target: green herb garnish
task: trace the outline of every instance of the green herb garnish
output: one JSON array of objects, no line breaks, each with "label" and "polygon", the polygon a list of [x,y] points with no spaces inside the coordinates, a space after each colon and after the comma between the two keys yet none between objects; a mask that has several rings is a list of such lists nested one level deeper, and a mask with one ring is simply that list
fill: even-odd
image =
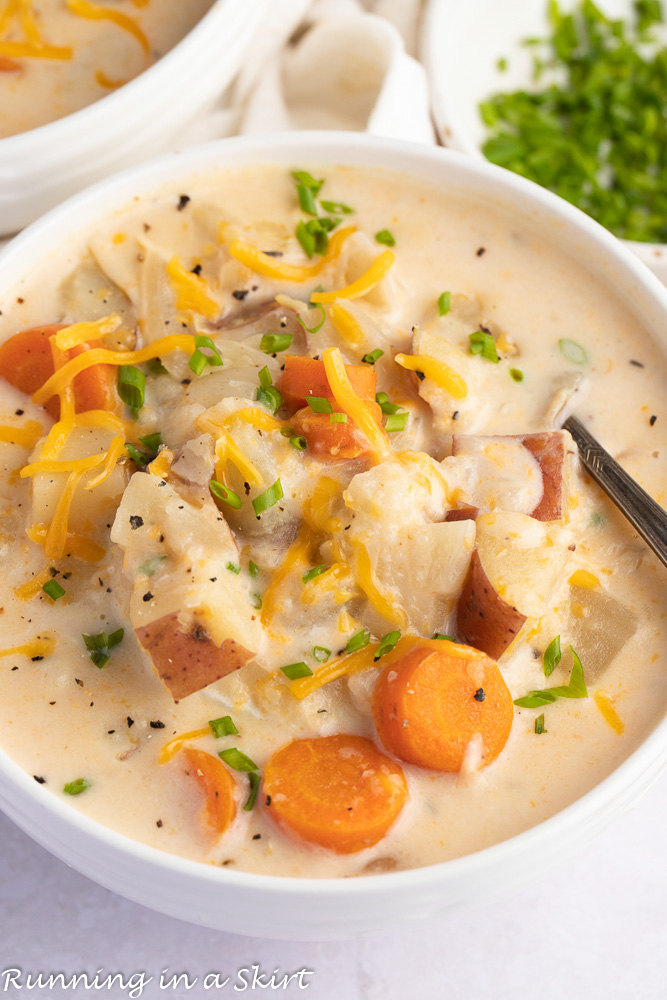
[{"label": "green herb garnish", "polygon": [[341,412],[334,412],[330,414],[330,423],[348,423],[348,417],[347,413]]},{"label": "green herb garnish", "polygon": [[[202,335],[197,335],[194,339],[196,349],[189,360],[189,367],[197,376],[201,375],[204,369],[207,365],[212,367],[223,366],[223,361],[214,343],[208,336]],[[211,353],[204,353],[205,350]]]},{"label": "green herb garnish", "polygon": [[255,578],[260,574],[260,569],[256,563],[252,560],[249,560],[248,569],[249,573],[251,577]]},{"label": "green herb garnish", "polygon": [[230,716],[226,716],[213,720],[209,720],[208,724],[216,738],[220,738],[231,735],[238,735],[239,732],[232,719]]},{"label": "green herb garnish", "polygon": [[453,637],[443,634],[436,632],[431,638],[439,640],[444,640],[453,642],[457,641]]},{"label": "green herb garnish", "polygon": [[451,292],[447,291],[440,294],[438,301],[438,310],[440,317],[448,314],[451,308]]},{"label": "green herb garnish", "polygon": [[79,778],[71,782],[67,783],[63,786],[63,791],[64,793],[72,796],[81,794],[91,786],[91,782],[85,778]]},{"label": "green herb garnish", "polygon": [[373,365],[384,353],[384,351],[378,348],[364,355],[361,360],[365,363]]},{"label": "green herb garnish", "polygon": [[243,807],[243,811],[251,811],[255,803],[260,785],[261,780],[260,776],[257,772],[251,771],[247,773],[250,786],[250,792],[246,801]]},{"label": "green herb garnish", "polygon": [[142,370],[136,366],[126,365],[122,365],[118,367],[117,382],[117,391],[122,401],[133,410],[137,411],[143,407],[145,396],[145,376]]},{"label": "green herb garnish", "polygon": [[509,371],[510,376],[515,382],[519,383],[524,380],[524,373],[519,369],[514,368],[510,368]]},{"label": "green herb garnish", "polygon": [[293,334],[264,334],[260,341],[260,350],[266,353],[271,354],[283,352],[289,348],[293,339]]},{"label": "green herb garnish", "polygon": [[386,229],[376,232],[375,238],[378,243],[391,247],[395,245],[395,239],[391,232]]},{"label": "green herb garnish", "polygon": [[309,396],[306,397],[306,401],[311,410],[316,413],[331,414],[333,413],[333,408],[328,398],[325,397]]},{"label": "green herb garnish", "polygon": [[322,327],[325,321],[326,316],[324,306],[320,303],[316,303],[312,306],[320,311],[320,320],[312,327],[308,327],[298,314],[296,317],[297,321],[307,333],[314,334],[318,332]]},{"label": "green herb garnish", "polygon": [[550,642],[544,654],[544,673],[545,677],[550,676],[559,664],[562,656],[561,650],[560,635],[558,635]]},{"label": "green herb garnish", "polygon": [[379,660],[384,655],[394,649],[401,636],[401,632],[398,629],[386,634],[381,640],[380,644],[374,656],[375,661]]},{"label": "green herb garnish", "polygon": [[209,485],[210,491],[215,498],[222,501],[233,509],[241,509],[242,505],[241,498],[233,490],[221,483],[215,480],[210,480]]},{"label": "green herb garnish", "polygon": [[327,571],[327,567],[325,564],[321,564],[306,572],[302,577],[302,582],[305,584],[316,578],[321,575]]},{"label": "green herb garnish", "polygon": [[262,599],[259,593],[253,593],[251,596],[251,604],[254,608],[258,610],[262,608]]},{"label": "green herb garnish", "polygon": [[544,712],[535,719],[534,730],[535,734],[541,735],[547,732],[545,728],[544,721]]},{"label": "green herb garnish", "polygon": [[356,211],[349,206],[343,203],[325,200],[321,200],[320,204],[324,210],[335,215],[342,214],[352,214]]},{"label": "green herb garnish", "polygon": [[570,646],[574,660],[569,682],[568,684],[547,689],[530,691],[525,697],[514,700],[514,704],[520,707],[531,708],[540,707],[554,702],[559,698],[587,698],[588,694],[585,683],[582,664],[575,650]]},{"label": "green herb garnish", "polygon": [[388,416],[385,425],[385,430],[387,433],[391,433],[403,431],[407,426],[410,414],[407,410],[402,412]]},{"label": "green herb garnish", "polygon": [[369,644],[370,640],[370,629],[364,628],[350,638],[346,646],[346,652],[350,653],[363,648]]},{"label": "green herb garnish", "polygon": [[218,757],[235,770],[245,772],[255,771],[259,770],[258,766],[247,756],[236,748],[228,748],[218,752]]},{"label": "green herb garnish", "polygon": [[291,446],[298,450],[305,450],[307,446],[307,442],[305,437],[294,435],[290,435],[289,442]]},{"label": "green herb garnish", "polygon": [[90,658],[95,665],[101,669],[106,665],[110,658],[110,651],[121,642],[124,636],[124,629],[122,628],[109,634],[106,632],[101,632],[97,634],[81,634]]},{"label": "green herb garnish", "polygon": [[567,338],[563,338],[558,341],[559,348],[561,353],[565,359],[572,363],[579,365],[585,365],[588,361],[588,355],[584,348],[576,342]]},{"label": "green herb garnish", "polygon": [[312,655],[314,659],[321,663],[326,661],[331,655],[331,650],[321,646],[314,646],[312,651]]},{"label": "green herb garnish", "polygon": [[263,512],[276,504],[284,495],[280,479],[277,479],[274,484],[252,501],[253,508],[257,517]]},{"label": "green herb garnish", "polygon": [[499,361],[496,344],[492,335],[484,331],[477,331],[469,335],[470,346],[470,350],[473,355],[479,355],[494,363],[498,363]]},{"label": "green herb garnish", "polygon": [[226,569],[236,575],[239,575],[241,567],[229,561],[226,565]]},{"label": "green herb garnish", "polygon": [[280,668],[288,679],[292,680],[313,675],[313,671],[309,668],[305,662],[301,661],[300,662],[289,664]]},{"label": "green herb garnish", "polygon": [[42,589],[54,602],[65,595],[66,591],[55,579],[51,579],[42,586]]}]

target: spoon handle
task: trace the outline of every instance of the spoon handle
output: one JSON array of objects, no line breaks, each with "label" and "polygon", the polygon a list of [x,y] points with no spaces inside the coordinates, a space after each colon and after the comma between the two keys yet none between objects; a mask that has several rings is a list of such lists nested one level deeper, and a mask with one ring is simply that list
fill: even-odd
[{"label": "spoon handle", "polygon": [[562,425],[569,431],[578,447],[581,459],[587,470],[663,563],[667,566],[667,514],[610,455],[576,418],[570,416]]}]

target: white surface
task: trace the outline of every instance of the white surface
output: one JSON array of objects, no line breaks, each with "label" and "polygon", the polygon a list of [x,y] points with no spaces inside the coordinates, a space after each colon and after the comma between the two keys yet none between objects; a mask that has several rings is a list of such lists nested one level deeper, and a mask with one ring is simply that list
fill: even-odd
[{"label": "white surface", "polygon": [[[100,888],[60,863],[0,815],[0,970],[19,967],[24,973],[122,971],[126,977],[140,971],[157,978],[141,994],[147,1000],[171,997],[232,997],[235,971],[258,963],[265,973],[314,970],[309,989],[301,992],[294,984],[285,991],[255,990],[254,996],[303,996],[312,1000],[620,1000],[665,1000],[667,976],[667,873],[664,832],[667,827],[667,779],[663,778],[630,815],[575,859],[506,900],[395,934],[350,942],[316,944],[243,938],[195,927],[152,912]],[[158,980],[163,968],[200,978],[191,991],[160,990]],[[80,987],[75,990],[43,992],[40,997],[127,997],[128,990],[88,991]],[[212,971],[233,976],[224,990],[202,990],[203,977]],[[17,997],[37,997],[37,991],[23,990]]]},{"label": "white surface", "polygon": [[[428,74],[434,122],[441,142],[476,158],[483,158],[480,149],[486,134],[478,109],[479,103],[494,93],[531,87],[533,51],[519,43],[527,37],[547,37],[549,32],[546,14],[548,0],[429,0],[421,36],[421,56]],[[667,285],[667,246],[627,241],[627,246]],[[599,7],[610,16],[630,19],[634,0],[599,0]],[[503,73],[496,68],[500,57],[508,59],[508,69]],[[561,6],[570,8],[575,4],[565,1]]]},{"label": "white surface", "polygon": [[[635,803],[667,764],[667,719],[663,721],[627,760],[589,793],[551,819],[509,840],[470,856],[420,869],[344,880],[277,879],[203,865],[164,854],[104,828],[39,787],[4,752],[0,752],[0,805],[22,828],[68,863],[124,896],[203,925],[288,938],[316,940],[353,937],[427,917],[434,919],[470,903],[496,898],[533,875],[565,861]],[[553,242],[565,253],[581,256],[657,340],[666,338],[667,291],[606,230],[544,189],[480,160],[436,148],[347,133],[305,132],[256,138],[244,137],[213,143],[137,167],[90,189],[33,225],[2,253],[0,268],[1,287],[8,291],[41,259],[69,244],[69,252],[76,254],[78,240],[117,207],[164,184],[180,184],[193,172],[265,162],[287,165],[303,163],[385,166],[463,193],[465,197],[493,201],[517,218],[553,234]]]}]

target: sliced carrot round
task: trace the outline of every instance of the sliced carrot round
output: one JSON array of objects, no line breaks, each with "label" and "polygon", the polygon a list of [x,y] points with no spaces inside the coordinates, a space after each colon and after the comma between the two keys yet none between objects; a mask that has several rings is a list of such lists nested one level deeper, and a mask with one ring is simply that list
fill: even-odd
[{"label": "sliced carrot round", "polygon": [[469,743],[481,737],[482,765],[490,764],[500,754],[509,736],[513,718],[512,698],[496,663],[484,654],[469,658],[419,645],[402,657],[391,662],[382,673],[374,691],[373,712],[377,731],[384,745],[400,759],[418,766],[446,772],[460,772]]},{"label": "sliced carrot round", "polygon": [[[295,434],[306,438],[309,452],[325,459],[350,459],[364,457],[371,454],[371,445],[366,435],[361,432],[353,421],[349,419],[345,422],[331,421],[330,414],[315,413],[307,406],[295,413],[290,423]],[[382,410],[376,402],[366,402],[367,406],[380,427],[382,424]],[[333,412],[341,412],[335,408]]]},{"label": "sliced carrot round", "polygon": [[[19,332],[0,345],[0,376],[16,388],[28,395],[32,395],[54,374],[54,365],[50,338],[64,328],[64,324],[48,324]],[[115,368],[109,365],[96,365],[78,374],[73,381],[76,413],[96,409],[115,409],[117,404],[115,388]],[[100,341],[91,341],[89,345],[78,345],[67,352],[67,359],[74,357],[91,347],[104,347]],[[60,403],[58,397],[52,397],[45,406],[46,411],[55,419],[59,417]]]},{"label": "sliced carrot round", "polygon": [[187,773],[195,779],[205,797],[205,804],[202,814],[207,825],[218,835],[222,835],[234,820],[237,809],[237,785],[230,772],[218,758],[206,752],[193,748],[184,748],[182,755],[187,763]]},{"label": "sliced carrot round", "polygon": [[274,753],[264,769],[263,792],[266,811],[281,828],[310,842],[339,853],[352,853],[373,845],[384,837],[400,813],[408,794],[406,781],[401,767],[382,753],[366,738],[349,735],[334,736],[295,740]]},{"label": "sliced carrot round", "polygon": [[[287,355],[285,359],[285,365],[278,386],[285,404],[294,411],[307,405],[306,400],[308,396],[323,397],[333,402],[333,395],[327,378],[323,361],[307,357]],[[375,401],[376,383],[376,372],[371,365],[345,365],[345,369],[353,389],[357,396],[366,401]]]}]

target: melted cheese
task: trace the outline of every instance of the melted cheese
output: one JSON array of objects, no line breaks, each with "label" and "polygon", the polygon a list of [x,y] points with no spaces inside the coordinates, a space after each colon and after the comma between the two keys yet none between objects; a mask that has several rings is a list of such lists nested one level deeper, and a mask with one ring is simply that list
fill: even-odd
[{"label": "melted cheese", "polygon": [[196,730],[192,730],[181,734],[175,737],[161,748],[158,757],[158,763],[163,764],[168,762],[179,753],[185,744],[190,741],[200,739],[212,733],[210,726]]},{"label": "melted cheese", "polygon": [[359,278],[347,286],[330,292],[314,292],[311,296],[311,301],[315,303],[333,303],[337,298],[356,299],[365,295],[373,289],[386,275],[393,266],[396,259],[393,252],[387,250],[378,256],[369,269]]},{"label": "melted cheese", "polygon": [[114,470],[118,461],[125,454],[125,440],[123,436],[115,436],[104,458],[104,465],[99,475],[88,481],[84,488],[85,490],[90,491],[108,479]]},{"label": "melted cheese", "polygon": [[453,369],[440,361],[425,355],[407,355],[400,353],[395,356],[395,361],[402,367],[408,370],[422,373],[425,377],[444,389],[452,396],[457,399],[463,399],[468,395],[468,389],[465,380]]},{"label": "melted cheese", "polygon": [[206,282],[199,276],[183,266],[175,254],[170,260],[167,266],[167,273],[176,298],[176,309],[183,311],[192,311],[212,320],[217,318],[221,310],[217,302],[211,298]]},{"label": "melted cheese", "polygon": [[388,440],[384,430],[379,426],[366,403],[355,393],[345,369],[339,348],[329,348],[323,351],[322,357],[328,382],[337,405],[344,411],[366,437],[377,460],[386,456],[390,451]]},{"label": "melted cheese", "polygon": [[[38,574],[37,574],[25,583],[14,589],[14,593],[20,600],[27,601],[31,600],[39,594],[42,590],[43,585],[53,578],[50,567],[46,567]],[[46,532],[47,528],[45,527],[44,537],[46,537]]]},{"label": "melted cheese", "polygon": [[[71,471],[61,495],[44,543],[44,553],[47,558],[54,561],[62,557],[66,546],[68,527],[69,513],[74,494],[85,471]],[[104,457],[100,456],[100,463]]]},{"label": "melted cheese", "polygon": [[378,587],[368,553],[365,546],[357,540],[354,544],[356,559],[356,574],[359,585],[376,611],[388,621],[402,628],[406,628],[408,620],[405,611]]},{"label": "melted cheese", "polygon": [[[106,554],[105,549],[87,537],[68,531],[66,537],[66,550],[74,556],[85,561],[94,563],[102,560]],[[49,525],[43,524],[35,524],[30,528],[26,530],[26,534],[31,541],[43,546],[48,535]],[[33,581],[29,581],[24,587],[29,588]],[[20,588],[15,591],[18,596],[22,596],[19,592]],[[50,572],[46,569],[45,573]]]},{"label": "melted cheese", "polygon": [[49,656],[54,652],[56,645],[56,640],[51,637],[37,637],[37,638],[25,644],[8,648],[0,651],[0,657],[23,655],[33,658],[39,657],[42,658]]},{"label": "melted cheese", "polygon": [[44,430],[42,426],[38,421],[28,419],[22,427],[0,426],[0,442],[13,444],[32,449],[40,438],[44,435]]},{"label": "melted cheese", "polygon": [[353,347],[357,347],[364,343],[365,339],[365,334],[360,324],[356,318],[352,316],[350,312],[342,306],[335,302],[330,305],[329,314],[330,318],[337,332],[343,341]]},{"label": "melted cheese", "polygon": [[150,51],[150,45],[147,37],[135,20],[129,16],[112,8],[104,7],[86,0],[67,0],[67,6],[75,15],[92,20],[109,20],[132,35],[138,42],[144,51],[148,55]]},{"label": "melted cheese", "polygon": [[80,344],[101,338],[118,330],[122,322],[121,318],[116,313],[94,322],[81,322],[66,327],[54,335],[56,347],[63,352]]},{"label": "melted cheese", "polygon": [[597,690],[594,695],[594,700],[603,717],[608,724],[618,735],[622,735],[625,729],[625,724],[616,711],[613,700],[604,690]]},{"label": "melted cheese", "polygon": [[313,546],[315,538],[313,533],[307,525],[302,525],[298,536],[288,550],[282,562],[275,572],[263,598],[261,613],[260,617],[263,624],[267,625],[271,620],[277,608],[278,602],[278,593],[282,585],[291,574],[299,571],[309,563],[311,550]]},{"label": "melted cheese", "polygon": [[[355,231],[357,227],[350,226],[337,231],[330,237],[327,253],[317,262],[310,266],[303,266],[291,265],[278,262],[274,258],[251,247],[237,239],[232,240],[228,247],[229,254],[251,270],[266,277],[281,280],[296,282],[306,281],[320,274],[325,267],[338,258],[345,240]],[[311,296],[312,301],[316,300]]]}]

